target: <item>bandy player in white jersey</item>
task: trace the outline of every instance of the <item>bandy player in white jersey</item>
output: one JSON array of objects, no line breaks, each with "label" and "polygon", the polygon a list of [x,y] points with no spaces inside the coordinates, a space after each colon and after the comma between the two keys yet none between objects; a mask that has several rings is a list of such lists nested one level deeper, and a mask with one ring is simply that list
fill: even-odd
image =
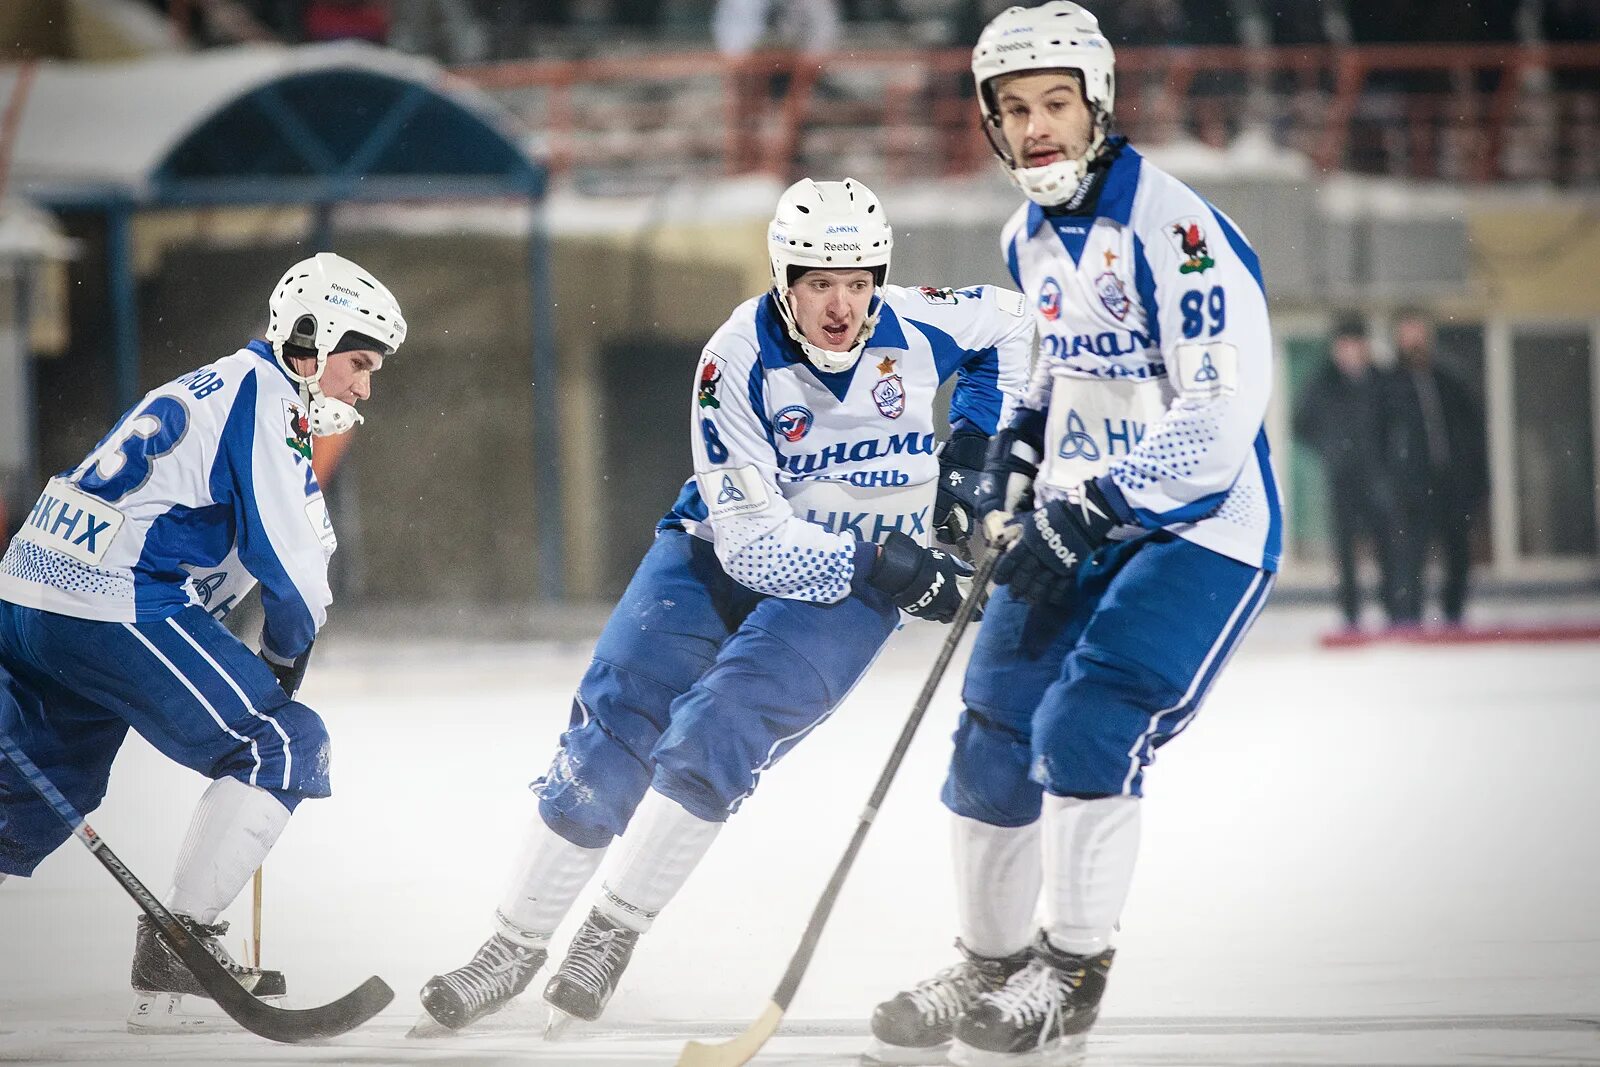
[{"label": "bandy player in white jersey", "polygon": [[[393,295],[358,265],[327,252],[290,267],[270,296],[267,337],[153,390],[128,412],[79,465],[50,480],[0,562],[0,727],[80,813],[91,812],[105,795],[111,765],[130,725],[167,757],[214,780],[197,804],[166,905],[258,997],[285,993],[283,974],[237,966],[223,947],[217,918],[262,863],[300,800],[330,794],[328,734],[317,712],[294,699],[331,600],[326,567],[337,542],[311,463],[314,437],[344,432],[361,420],[354,405],[370,396],[371,377],[406,338],[406,324]],[[205,993],[141,914],[131,977],[137,1000],[128,1025],[135,1030],[194,1029],[216,1018],[182,1013],[181,996]],[[69,833],[11,763],[0,758],[0,876],[27,876]],[[219,620],[259,580],[265,617],[258,656],[231,634]]]},{"label": "bandy player in white jersey", "polygon": [[[773,289],[739,306],[704,349],[688,404],[695,475],[687,481],[599,639],[550,771],[532,785],[538,803],[509,887],[493,919],[494,932],[466,965],[431,979],[420,994],[429,1017],[455,1030],[510,1002],[545,964],[554,932],[611,849],[613,853],[591,910],[543,995],[558,1012],[590,1021],[600,1015],[642,934],[674,896],[762,775],[832,713],[872,663],[904,613],[948,623],[960,605],[971,567],[932,544],[936,533],[961,541],[987,438],[1009,419],[1026,381],[1033,331],[1016,292],[984,286],[960,290],[887,286],[893,234],[876,197],[859,182],[802,180],[783,193],[768,233]],[[953,375],[949,442],[937,453],[935,393]]]},{"label": "bandy player in white jersey", "polygon": [[1003,252],[1040,328],[1040,354],[1025,401],[991,449],[978,509],[1005,549],[965,680],[964,709],[942,798],[953,816],[961,961],[878,1006],[870,1057],[882,1063],[1056,1064],[1078,1061],[1115,953],[1111,943],[1134,873],[1145,772],[1157,749],[1185,729],[1266,600],[1279,560],[1282,518],[1263,422],[1271,387],[1272,349],[1262,275],[1256,254],[1228,217],[1110,133],[1114,56],[1093,15],[1075,3],[1053,0],[1034,9],[1010,8],[988,24],[972,62],[985,129],[1006,170],[1029,200],[1003,230]]}]

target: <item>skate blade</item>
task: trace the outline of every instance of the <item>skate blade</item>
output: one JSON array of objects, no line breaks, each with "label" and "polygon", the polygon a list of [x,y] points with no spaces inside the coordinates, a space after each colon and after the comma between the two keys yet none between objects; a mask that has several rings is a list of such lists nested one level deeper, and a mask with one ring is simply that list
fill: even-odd
[{"label": "skate blade", "polygon": [[943,1067],[951,1062],[948,1058],[949,1042],[923,1048],[912,1048],[888,1044],[875,1038],[859,1058],[859,1067]]},{"label": "skate blade", "polygon": [[183,1009],[183,994],[167,993],[136,993],[134,1005],[127,1019],[126,1028],[132,1034],[199,1034],[243,1031],[240,1026],[224,1015],[197,1015],[189,1013]]},{"label": "skate blade", "polygon": [[1074,1034],[1040,1048],[1022,1053],[1002,1053],[977,1049],[957,1041],[953,1042],[948,1053],[948,1062],[959,1067],[1080,1067],[1085,1063],[1087,1054],[1086,1034]]},{"label": "skate blade", "polygon": [[427,1040],[436,1039],[448,1036],[456,1032],[440,1023],[425,1011],[406,1034],[406,1038]]},{"label": "skate blade", "polygon": [[547,1041],[558,1041],[565,1037],[575,1021],[575,1017],[553,1006],[549,1010],[543,1032],[543,1038]]}]

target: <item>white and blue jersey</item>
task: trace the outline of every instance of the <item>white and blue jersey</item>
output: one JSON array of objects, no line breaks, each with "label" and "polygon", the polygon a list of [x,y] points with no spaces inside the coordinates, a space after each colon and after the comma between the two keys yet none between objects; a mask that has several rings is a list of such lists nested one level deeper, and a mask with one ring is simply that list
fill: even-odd
[{"label": "white and blue jersey", "polygon": [[291,660],[305,651],[324,622],[331,599],[326,569],[336,541],[312,466],[310,430],[299,394],[265,342],[254,341],[243,349],[153,390],[128,412],[82,463],[50,481],[0,562],[0,600],[90,621],[140,623],[166,619],[196,604],[220,616],[259,579],[266,618],[262,643],[280,659]]},{"label": "white and blue jersey", "polygon": [[1009,419],[1026,383],[1035,330],[1018,293],[989,285],[959,289],[884,286],[875,298],[879,320],[863,352],[851,370],[822,373],[800,355],[768,294],[743,303],[711,339],[700,360],[690,412],[695,473],[660,526],[710,540],[727,575],[760,594],[835,604],[850,594],[856,547],[897,530],[927,545],[938,473],[933,397],[944,380],[956,375],[949,423],[991,434]]},{"label": "white and blue jersey", "polygon": [[1259,257],[1227,216],[1123,143],[1108,172],[1093,213],[1051,215],[1035,204],[1024,205],[1007,224],[1001,241],[1008,266],[1034,312],[1041,347],[1023,406],[1046,415],[1044,454],[1035,493],[1045,503],[1095,477],[1124,522],[1141,530],[1161,529],[1253,567],[1275,571],[1281,555],[1282,511],[1263,424],[1272,380],[1272,346]]}]

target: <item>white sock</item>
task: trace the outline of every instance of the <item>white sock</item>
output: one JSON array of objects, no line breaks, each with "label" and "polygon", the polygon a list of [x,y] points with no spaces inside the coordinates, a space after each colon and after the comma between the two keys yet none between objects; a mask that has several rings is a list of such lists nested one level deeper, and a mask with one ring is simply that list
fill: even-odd
[{"label": "white sock", "polygon": [[1138,797],[1116,796],[1086,800],[1045,795],[1043,816],[1046,930],[1050,943],[1060,950],[1077,955],[1097,955],[1110,946],[1111,938],[1130,890],[1140,837],[1140,806]]},{"label": "white sock", "polygon": [[1034,917],[1042,880],[1038,822],[1015,828],[995,826],[955,814],[952,824],[952,848],[956,879],[959,936],[967,949],[979,955],[994,958],[1015,954],[1028,946],[1037,928]]},{"label": "white sock", "polygon": [[653,789],[646,794],[622,838],[618,852],[603,883],[597,908],[612,920],[640,932],[647,931],[660,911],[679,891],[707,851],[724,824],[701,819]]},{"label": "white sock", "polygon": [[185,841],[181,847],[167,906],[204,924],[212,924],[237,895],[265,859],[289,820],[290,811],[268,791],[228,777],[214,780],[197,803]]},{"label": "white sock", "polygon": [[535,813],[530,828],[523,841],[509,887],[495,917],[497,928],[502,935],[527,947],[544,948],[579,894],[592,877],[605,853],[605,848],[587,848],[571,843],[552,830],[542,817]]}]

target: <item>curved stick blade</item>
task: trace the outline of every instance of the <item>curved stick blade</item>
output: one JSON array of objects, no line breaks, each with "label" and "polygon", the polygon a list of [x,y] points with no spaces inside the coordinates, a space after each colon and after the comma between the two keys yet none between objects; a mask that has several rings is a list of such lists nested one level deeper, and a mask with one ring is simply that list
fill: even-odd
[{"label": "curved stick blade", "polygon": [[704,1043],[692,1040],[687,1043],[676,1062],[676,1067],[738,1067],[749,1062],[777,1030],[785,1011],[775,1002],[769,1002],[765,1012],[742,1033],[727,1041],[714,1043]]}]

